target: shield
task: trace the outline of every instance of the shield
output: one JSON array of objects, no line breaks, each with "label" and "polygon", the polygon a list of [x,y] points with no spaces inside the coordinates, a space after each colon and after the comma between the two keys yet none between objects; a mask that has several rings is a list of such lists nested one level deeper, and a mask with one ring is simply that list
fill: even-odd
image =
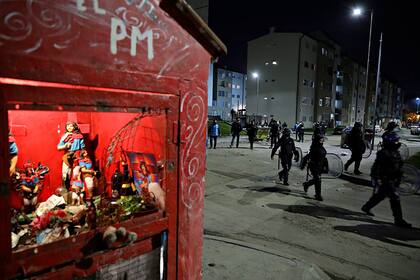
[{"label": "shield", "polygon": [[323,164],[323,170],[321,176],[322,178],[327,179],[338,178],[343,172],[343,163],[341,159],[337,154],[331,153],[327,153],[326,156],[325,160]]},{"label": "shield", "polygon": [[[323,162],[322,169],[321,178],[324,179],[332,179],[340,177],[343,172],[343,163],[341,159],[337,154],[331,153],[327,153],[325,158]],[[312,177],[308,168],[307,179],[307,181],[309,177]]]},{"label": "shield", "polygon": [[401,143],[401,145],[399,149],[399,150],[402,160],[407,160],[409,157],[409,150],[407,145],[403,143]]},{"label": "shield", "polygon": [[399,190],[400,194],[405,195],[409,195],[414,194],[418,192],[420,188],[420,170],[413,165],[406,163],[405,162],[402,168],[402,173],[403,173],[401,182]]}]

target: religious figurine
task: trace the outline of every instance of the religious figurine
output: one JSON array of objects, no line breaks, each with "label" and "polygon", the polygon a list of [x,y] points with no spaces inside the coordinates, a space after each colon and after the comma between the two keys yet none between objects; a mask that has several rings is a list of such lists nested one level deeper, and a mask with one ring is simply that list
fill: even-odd
[{"label": "religious figurine", "polygon": [[98,172],[93,169],[93,165],[91,160],[90,159],[86,150],[82,150],[80,156],[79,163],[81,175],[81,178],[84,184],[84,188],[83,190],[85,199],[89,200],[90,199],[92,198],[94,185],[94,176],[96,176]]},{"label": "religious figurine", "polygon": [[66,122],[66,130],[65,134],[61,137],[60,141],[56,149],[66,152],[63,157],[62,172],[62,179],[63,185],[69,188],[69,182],[71,173],[74,167],[74,160],[80,157],[80,151],[84,149],[85,145],[84,140],[77,123],[73,122]]},{"label": "religious figurine", "polygon": [[15,139],[11,134],[9,129],[9,135],[8,139],[9,147],[9,160],[10,164],[9,171],[10,176],[11,176],[15,173],[17,161],[18,161],[18,148],[15,142]]},{"label": "religious figurine", "polygon": [[42,183],[44,179],[46,174],[49,172],[49,168],[40,164],[35,168],[33,163],[29,162],[24,164],[24,172],[18,172],[17,178],[18,180],[17,189],[23,197],[23,207],[25,212],[29,212],[33,210],[37,204],[37,199],[40,192],[42,188]]},{"label": "religious figurine", "polygon": [[147,189],[148,185],[152,182],[152,179],[151,174],[147,167],[146,163],[143,160],[139,165],[139,170],[135,170],[134,172],[135,182],[137,192],[139,195],[141,194],[143,189]]},{"label": "religious figurine", "polygon": [[70,187],[71,195],[70,199],[69,204],[74,205],[81,205],[83,202],[83,192],[84,186],[83,182],[81,178],[81,166],[77,166],[73,168],[71,181],[70,182]]}]

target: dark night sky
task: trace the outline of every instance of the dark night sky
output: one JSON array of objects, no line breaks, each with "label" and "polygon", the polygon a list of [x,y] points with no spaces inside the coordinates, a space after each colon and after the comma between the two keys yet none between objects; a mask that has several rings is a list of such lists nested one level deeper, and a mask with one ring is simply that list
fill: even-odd
[{"label": "dark night sky", "polygon": [[386,1],[374,0],[351,1],[345,0],[313,0],[301,1],[265,0],[254,1],[246,0],[209,0],[209,25],[228,47],[228,55],[220,58],[219,65],[225,65],[228,69],[246,73],[246,42],[267,33],[271,26],[276,27],[276,31],[309,33],[311,31],[322,30],[341,46],[344,53],[365,66],[367,57],[369,26],[369,15],[367,14],[361,18],[351,18],[351,8],[357,5],[370,9],[374,8],[374,17],[371,56],[371,65],[377,65],[380,32],[384,33],[382,53],[382,73],[387,79],[399,83],[406,92],[406,103],[414,108],[414,98],[420,95],[420,50],[419,43],[415,42],[420,34],[420,17],[415,6],[416,1],[402,0]]}]

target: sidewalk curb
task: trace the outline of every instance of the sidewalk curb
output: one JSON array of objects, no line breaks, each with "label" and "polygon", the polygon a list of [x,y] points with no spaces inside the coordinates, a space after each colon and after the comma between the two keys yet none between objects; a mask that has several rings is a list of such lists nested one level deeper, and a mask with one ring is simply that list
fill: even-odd
[{"label": "sidewalk curb", "polygon": [[207,234],[203,234],[203,238],[209,240],[225,243],[236,246],[272,255],[283,259],[287,262],[292,266],[304,268],[305,273],[303,279],[313,279],[332,280],[320,267],[313,263],[309,263],[301,260],[293,256],[287,256],[279,251],[263,246],[234,239],[223,237],[216,235]]}]

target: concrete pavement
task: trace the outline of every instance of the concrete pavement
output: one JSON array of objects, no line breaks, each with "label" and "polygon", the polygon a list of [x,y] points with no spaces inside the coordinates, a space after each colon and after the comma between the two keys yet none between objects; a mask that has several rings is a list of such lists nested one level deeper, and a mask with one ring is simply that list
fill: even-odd
[{"label": "concrete pavement", "polygon": [[[240,143],[243,148],[235,149],[224,148],[229,145],[230,139],[219,139],[219,149],[208,151],[208,160],[206,180],[203,262],[203,280],[218,279],[418,279],[418,265],[420,261],[420,229],[407,230],[394,227],[388,203],[384,201],[373,210],[377,217],[372,218],[365,215],[360,211],[360,207],[371,196],[371,189],[338,179],[323,180],[323,202],[313,201],[313,187],[306,195],[302,189],[302,183],[305,179],[304,172],[296,168],[291,169],[289,186],[280,185],[277,178],[277,161],[269,160],[269,148],[265,145],[256,144],[252,152],[247,142]],[[402,200],[404,217],[416,227],[420,226],[420,196],[404,196]],[[328,141],[334,147],[333,140],[330,136]]]}]

